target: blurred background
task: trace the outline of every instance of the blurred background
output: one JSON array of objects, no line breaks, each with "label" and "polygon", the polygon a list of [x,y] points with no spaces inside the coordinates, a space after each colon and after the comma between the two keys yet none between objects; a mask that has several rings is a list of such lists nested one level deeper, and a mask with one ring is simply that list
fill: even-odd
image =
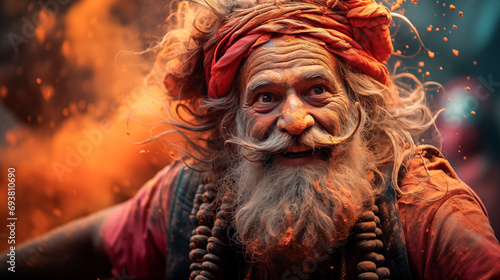
[{"label": "blurred background", "polygon": [[[7,168],[16,168],[16,243],[37,236],[61,224],[125,200],[175,156],[175,149],[163,143],[133,144],[148,138],[152,130],[165,129],[129,121],[133,110],[143,122],[154,122],[157,118],[153,112],[163,112],[161,96],[141,88],[141,80],[152,66],[152,54],[132,54],[146,49],[160,40],[166,29],[165,20],[169,10],[168,1],[150,0],[44,0],[40,1],[0,0],[0,102],[0,220],[7,221]],[[500,232],[500,143],[500,110],[495,109],[500,103],[500,20],[496,13],[500,10],[500,2],[495,0],[443,2],[439,1],[399,1],[395,2],[382,2],[394,11],[405,15],[417,29],[424,46],[419,53],[417,35],[404,24],[396,24],[394,42],[396,54],[390,61],[391,69],[413,73],[423,81],[436,81],[447,89],[430,88],[428,98],[433,110],[446,109],[437,122],[442,132],[443,152],[461,178],[475,190],[486,205],[492,225],[498,237]],[[0,233],[0,251],[6,250],[8,233],[3,227]],[[418,142],[436,144],[436,134],[430,134]]]}]

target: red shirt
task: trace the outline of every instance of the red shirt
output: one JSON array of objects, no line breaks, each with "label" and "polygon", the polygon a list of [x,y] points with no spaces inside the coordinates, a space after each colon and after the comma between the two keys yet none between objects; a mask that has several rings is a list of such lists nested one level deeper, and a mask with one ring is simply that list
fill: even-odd
[{"label": "red shirt", "polygon": [[[418,279],[500,279],[500,247],[489,224],[486,211],[476,194],[458,178],[447,161],[443,159],[435,148],[427,147],[406,164],[407,171],[399,183],[400,187],[404,194],[397,198],[408,252],[408,256],[413,275]],[[166,248],[167,240],[166,226],[169,222],[173,191],[179,171],[185,167],[177,161],[162,170],[152,179],[146,183],[132,199],[122,204],[117,211],[106,220],[102,234],[105,250],[112,262],[114,277],[128,275],[133,276],[137,279],[165,279]]]}]

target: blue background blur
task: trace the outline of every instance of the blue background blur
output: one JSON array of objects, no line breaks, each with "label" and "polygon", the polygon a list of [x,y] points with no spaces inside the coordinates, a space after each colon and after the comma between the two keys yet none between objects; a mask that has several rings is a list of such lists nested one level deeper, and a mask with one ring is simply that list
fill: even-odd
[{"label": "blue background blur", "polygon": [[[462,180],[472,187],[482,200],[488,210],[490,221],[498,238],[500,230],[500,108],[500,58],[500,0],[484,0],[482,1],[445,1],[445,7],[442,1],[419,1],[416,7],[410,3],[405,3],[406,11],[405,15],[416,27],[426,48],[435,53],[435,58],[430,58],[426,50],[422,50],[420,54],[411,60],[403,59],[403,64],[409,68],[415,67],[423,70],[419,77],[426,81],[430,80],[438,82],[445,86],[445,92],[429,93],[429,100],[434,110],[447,108],[438,120],[438,125],[442,133],[442,143],[443,153],[455,169]],[[424,62],[425,67],[417,67],[420,61]],[[406,46],[399,46],[399,50],[406,51]],[[459,52],[458,57],[452,52],[453,48]],[[450,9],[450,3],[456,6],[454,11]],[[463,11],[463,17],[459,17],[459,11]],[[431,76],[424,76],[428,70]],[[427,30],[432,24],[432,31]],[[424,143],[431,142],[424,138]],[[442,38],[447,37],[447,42]],[[468,86],[470,91],[465,90]]]}]

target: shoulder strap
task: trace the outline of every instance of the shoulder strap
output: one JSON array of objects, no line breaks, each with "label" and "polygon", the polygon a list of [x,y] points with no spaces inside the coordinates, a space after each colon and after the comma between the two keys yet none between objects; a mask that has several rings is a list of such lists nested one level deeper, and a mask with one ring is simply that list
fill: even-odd
[{"label": "shoulder strap", "polygon": [[171,280],[188,279],[190,272],[189,267],[191,263],[188,256],[190,251],[189,242],[190,234],[194,227],[189,219],[189,217],[192,207],[193,199],[197,189],[198,185],[202,183],[202,174],[186,168],[184,168],[179,174],[173,194],[173,199],[170,211],[170,217],[167,226],[166,274],[166,279]]},{"label": "shoulder strap", "polygon": [[[390,279],[394,279],[409,280],[413,279],[410,268],[408,258],[407,251],[402,224],[399,209],[397,205],[397,201],[395,191],[391,183],[389,183],[385,191],[380,195],[378,200],[379,212],[379,217],[381,221],[381,228],[383,232],[382,240],[384,245],[384,249],[383,254],[386,260],[385,265],[390,269],[391,273]],[[392,165],[387,169],[392,170]]]}]

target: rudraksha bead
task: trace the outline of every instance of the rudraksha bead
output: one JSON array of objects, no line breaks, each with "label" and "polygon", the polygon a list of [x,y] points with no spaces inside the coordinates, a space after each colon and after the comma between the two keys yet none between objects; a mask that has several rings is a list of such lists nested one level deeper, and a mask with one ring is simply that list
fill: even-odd
[{"label": "rudraksha bead", "polygon": [[376,243],[375,246],[375,252],[376,252],[380,251],[383,247],[383,242],[379,239],[374,239],[375,243]]},{"label": "rudraksha bead", "polygon": [[363,222],[374,221],[375,215],[373,211],[365,211],[360,215],[358,219]]},{"label": "rudraksha bead", "polygon": [[200,184],[197,190],[193,201],[193,205],[190,216],[189,217],[190,220],[194,226],[198,226],[198,221],[196,215],[199,210],[200,205],[202,202],[204,189],[204,185]]},{"label": "rudraksha bead", "polygon": [[219,256],[222,256],[224,252],[224,248],[219,239],[214,237],[210,237],[208,241],[207,247],[207,251],[212,254]]},{"label": "rudraksha bead", "polygon": [[211,235],[211,231],[209,227],[203,225],[196,227],[196,234],[201,235],[209,236]]},{"label": "rudraksha bead", "polygon": [[207,252],[206,250],[198,248],[194,249],[192,249],[189,254],[189,259],[193,262],[200,262],[202,261],[204,256]]},{"label": "rudraksha bead", "polygon": [[208,261],[204,261],[202,264],[202,269],[206,271],[208,271],[214,274],[214,275],[218,273],[220,270],[219,266],[213,263]]},{"label": "rudraksha bead", "polygon": [[204,190],[207,191],[215,192],[217,191],[215,185],[212,183],[207,183],[206,185],[205,183]]},{"label": "rudraksha bead", "polygon": [[375,252],[370,252],[364,255],[363,255],[362,259],[365,260],[373,262],[379,267],[385,262],[385,257],[382,255]]},{"label": "rudraksha bead", "polygon": [[201,276],[203,276],[210,280],[214,280],[216,279],[215,275],[207,271],[203,270],[201,272]]},{"label": "rudraksha bead", "polygon": [[362,253],[366,253],[373,252],[376,250],[377,242],[376,244],[375,240],[364,240],[360,241],[355,244],[355,248],[358,252]]},{"label": "rudraksha bead", "polygon": [[378,280],[379,278],[377,274],[373,272],[366,272],[358,275],[357,280]]},{"label": "rudraksha bead", "polygon": [[366,232],[362,233],[359,233],[354,235],[354,240],[371,240],[377,238],[376,234],[373,232]]},{"label": "rudraksha bead", "polygon": [[188,279],[192,280],[197,279],[195,278],[201,274],[201,270],[193,270],[190,275],[190,278]]},{"label": "rudraksha bead", "polygon": [[388,268],[384,267],[379,267],[381,268],[377,268],[376,273],[379,277],[379,279],[389,279],[390,275],[390,270]]},{"label": "rudraksha bead", "polygon": [[221,219],[226,220],[230,217],[232,213],[230,212],[225,212],[221,210],[217,212],[217,218]]},{"label": "rudraksha bead", "polygon": [[212,236],[213,236],[221,240],[223,240],[227,239],[227,232],[226,228],[218,226],[214,226],[212,229]]},{"label": "rudraksha bead", "polygon": [[190,246],[192,249],[197,248],[205,248],[208,242],[208,236],[202,235],[193,235],[190,239]]},{"label": "rudraksha bead", "polygon": [[205,191],[203,194],[203,202],[205,203],[209,203],[211,202],[216,198],[217,194],[216,192],[210,191]]},{"label": "rudraksha bead", "polygon": [[373,232],[376,228],[376,223],[373,221],[369,221],[371,222],[359,222],[354,225],[353,230],[355,232]]},{"label": "rudraksha bead", "polygon": [[202,270],[202,264],[198,262],[193,262],[195,263],[191,263],[190,268],[190,270]]},{"label": "rudraksha bead", "polygon": [[213,263],[219,266],[223,264],[223,263],[222,259],[215,255],[210,253],[209,253],[204,256],[203,261],[205,261]]},{"label": "rudraksha bead", "polygon": [[362,261],[357,264],[357,269],[358,273],[371,272],[375,272],[377,268],[375,263],[370,261]]},{"label": "rudraksha bead", "polygon": [[213,214],[211,210],[212,207],[207,203],[203,203],[200,207],[200,209],[196,215],[199,223],[201,225],[209,226],[210,225],[213,223]]}]

